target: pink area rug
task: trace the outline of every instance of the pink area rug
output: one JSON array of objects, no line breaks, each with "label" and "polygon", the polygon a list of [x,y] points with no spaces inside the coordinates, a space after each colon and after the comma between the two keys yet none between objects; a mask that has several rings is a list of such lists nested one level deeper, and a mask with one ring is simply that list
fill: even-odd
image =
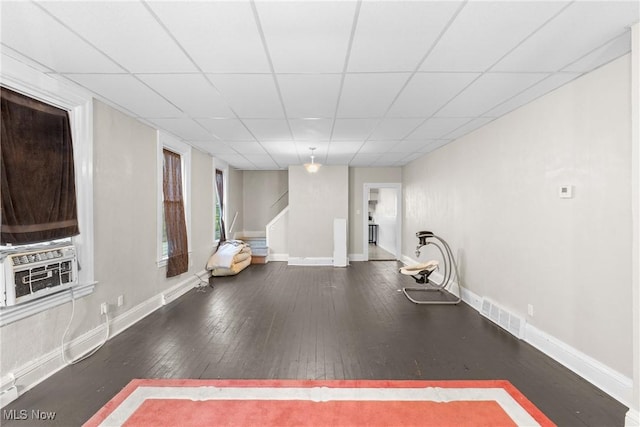
[{"label": "pink area rug", "polygon": [[317,381],[303,380],[146,380],[138,379],[132,381],[88,421],[84,426],[261,426],[466,426],[553,426],[554,424],[508,381],[400,381],[354,380]]}]

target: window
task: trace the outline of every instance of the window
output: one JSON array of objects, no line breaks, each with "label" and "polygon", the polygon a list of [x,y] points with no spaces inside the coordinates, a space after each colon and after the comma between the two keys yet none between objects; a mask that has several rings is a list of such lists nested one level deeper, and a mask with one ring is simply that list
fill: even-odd
[{"label": "window", "polygon": [[183,195],[182,164],[181,155],[163,148],[163,214],[164,220],[163,229],[163,247],[166,240],[167,264],[167,277],[172,277],[188,271],[189,260],[184,202]]},{"label": "window", "polygon": [[224,231],[224,175],[223,171],[219,169],[215,169],[215,180],[214,184],[215,194],[215,233],[214,238],[216,241],[223,240],[227,240]]},{"label": "window", "polygon": [[1,244],[19,245],[45,242],[72,237],[79,234],[77,212],[73,148],[69,112],[2,87],[0,88],[2,111],[2,144],[0,148],[2,174],[1,187],[2,201],[1,218]]},{"label": "window", "polygon": [[[72,137],[77,219],[78,227],[80,233],[69,239],[75,247],[78,262],[82,267],[78,272],[78,285],[75,285],[73,294],[76,299],[91,294],[96,284],[94,277],[93,199],[93,102],[90,94],[79,88],[68,85],[61,85],[59,81],[12,58],[2,55],[2,68],[0,72],[0,80],[3,87],[68,112],[69,126]],[[48,295],[33,301],[29,301],[10,307],[3,307],[0,311],[0,324],[5,325],[68,302],[71,298],[69,293],[61,292]],[[6,141],[2,137],[2,145]]]},{"label": "window", "polygon": [[[157,262],[159,267],[170,266],[173,262],[170,256],[174,249],[183,251],[175,247],[171,247],[173,227],[177,226],[174,216],[179,209],[178,202],[175,198],[179,195],[175,186],[170,190],[169,199],[165,198],[165,181],[167,177],[172,184],[178,184],[185,225],[187,253],[191,254],[191,228],[190,201],[191,197],[190,190],[191,148],[186,144],[163,133],[158,132],[158,155],[157,160],[158,168],[157,183],[158,181],[157,238],[158,243]],[[173,177],[165,176],[165,170],[172,173]],[[170,168],[166,169],[167,162],[171,163]]]}]

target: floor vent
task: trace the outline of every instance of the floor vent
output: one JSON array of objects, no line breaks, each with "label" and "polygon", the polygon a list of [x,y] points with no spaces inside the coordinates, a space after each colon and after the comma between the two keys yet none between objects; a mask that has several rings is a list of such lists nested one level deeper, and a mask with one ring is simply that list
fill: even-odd
[{"label": "floor vent", "polygon": [[484,316],[515,336],[520,339],[524,339],[525,321],[526,320],[511,313],[490,300],[484,297],[482,304],[480,313]]}]

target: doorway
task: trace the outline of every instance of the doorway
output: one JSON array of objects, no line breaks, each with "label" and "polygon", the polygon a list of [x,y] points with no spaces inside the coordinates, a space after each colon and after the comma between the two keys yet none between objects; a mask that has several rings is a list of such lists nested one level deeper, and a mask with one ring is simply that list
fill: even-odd
[{"label": "doorway", "polygon": [[402,195],[400,183],[365,183],[363,189],[363,252],[365,261],[388,260],[401,260],[401,245]]}]

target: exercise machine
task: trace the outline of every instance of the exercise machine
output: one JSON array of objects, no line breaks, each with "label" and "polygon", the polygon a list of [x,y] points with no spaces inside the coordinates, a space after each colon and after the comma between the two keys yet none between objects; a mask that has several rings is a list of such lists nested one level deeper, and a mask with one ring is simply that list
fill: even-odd
[{"label": "exercise machine", "polygon": [[[419,243],[415,250],[416,257],[419,257],[422,248],[432,244],[440,253],[442,260],[442,280],[439,282],[429,277],[436,271],[440,269],[440,263],[434,259],[427,262],[403,267],[398,271],[402,274],[412,276],[417,283],[425,285],[420,287],[403,287],[402,290],[406,297],[412,302],[416,304],[427,305],[427,304],[436,305],[440,304],[451,305],[457,304],[461,301],[461,297],[454,294],[449,290],[455,279],[459,280],[458,270],[455,258],[447,242],[440,237],[429,231],[420,231],[416,233]],[[417,299],[413,297],[420,293],[439,293],[438,297],[433,297],[426,299]]]}]

